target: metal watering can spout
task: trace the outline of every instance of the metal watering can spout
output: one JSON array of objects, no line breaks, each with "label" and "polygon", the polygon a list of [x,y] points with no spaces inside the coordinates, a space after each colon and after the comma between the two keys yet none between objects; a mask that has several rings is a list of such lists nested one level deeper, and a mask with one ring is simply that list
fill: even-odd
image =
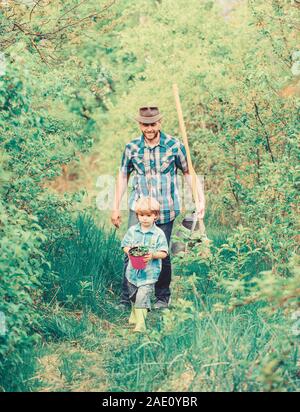
[{"label": "metal watering can spout", "polygon": [[182,226],[191,231],[191,235],[194,231],[198,231],[202,239],[207,239],[207,237],[205,227],[203,221],[204,220],[199,220],[195,211],[194,211],[191,216],[187,216],[183,219],[182,224]]}]

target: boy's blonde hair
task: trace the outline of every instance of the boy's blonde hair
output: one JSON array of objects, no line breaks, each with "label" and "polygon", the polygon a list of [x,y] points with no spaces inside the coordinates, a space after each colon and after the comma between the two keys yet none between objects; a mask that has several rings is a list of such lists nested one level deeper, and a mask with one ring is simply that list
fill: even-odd
[{"label": "boy's blonde hair", "polygon": [[157,219],[159,217],[160,205],[158,201],[155,198],[151,197],[141,197],[136,201],[135,210],[136,214],[145,213],[154,213],[156,216]]}]

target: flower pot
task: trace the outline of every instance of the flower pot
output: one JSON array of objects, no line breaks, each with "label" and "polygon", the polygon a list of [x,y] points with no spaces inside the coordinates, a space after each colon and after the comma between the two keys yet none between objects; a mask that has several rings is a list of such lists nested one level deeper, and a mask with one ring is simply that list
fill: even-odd
[{"label": "flower pot", "polygon": [[129,250],[129,258],[134,269],[145,269],[147,262],[144,262],[144,257],[148,252],[141,256],[133,256],[131,253],[138,250],[138,247],[134,247]]}]

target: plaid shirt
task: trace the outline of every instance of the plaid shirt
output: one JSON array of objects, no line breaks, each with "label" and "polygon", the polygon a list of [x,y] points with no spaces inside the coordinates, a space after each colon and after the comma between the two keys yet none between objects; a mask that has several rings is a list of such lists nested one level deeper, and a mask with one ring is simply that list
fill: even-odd
[{"label": "plaid shirt", "polygon": [[134,210],[136,201],[143,196],[153,196],[160,204],[160,216],[156,223],[161,224],[172,221],[180,212],[180,205],[177,175],[178,168],[184,172],[188,171],[187,159],[185,147],[179,140],[175,138],[160,132],[160,141],[154,148],[146,145],[143,134],[126,145],[123,155],[120,169],[124,174],[129,175],[134,171],[134,177],[132,183],[132,189],[129,198],[129,208]]},{"label": "plaid shirt", "polygon": [[[164,251],[168,253],[168,245],[166,237],[162,229],[158,228],[155,223],[152,226],[146,233],[141,230],[141,225],[139,222],[138,224],[131,226],[126,233],[121,243],[121,247],[131,246],[148,246],[150,252],[160,251]],[[145,269],[138,270],[133,268],[129,259],[126,271],[126,277],[129,282],[139,287],[143,285],[156,283],[160,274],[162,266],[162,259],[152,259],[147,264]]]}]

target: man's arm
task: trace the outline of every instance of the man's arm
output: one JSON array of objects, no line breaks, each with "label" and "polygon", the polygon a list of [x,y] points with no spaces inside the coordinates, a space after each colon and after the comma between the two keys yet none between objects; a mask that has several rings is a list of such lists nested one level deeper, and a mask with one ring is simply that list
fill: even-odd
[{"label": "man's arm", "polygon": [[[175,160],[176,162],[177,167],[181,170],[187,183],[191,189],[192,191],[192,175],[189,174],[188,167],[187,155],[186,150],[184,145],[180,142],[179,145],[177,155]],[[204,215],[205,207],[205,203],[204,190],[200,181],[197,177],[196,179],[196,185],[198,196],[198,203],[196,199],[195,198],[196,207],[197,211],[198,219],[203,219]]]},{"label": "man's arm", "polygon": [[[203,219],[204,218],[205,208],[205,202],[204,189],[202,184],[196,175],[196,187],[198,195],[198,204],[195,199],[197,214],[199,219]],[[191,189],[192,191],[192,176],[188,172],[184,172],[183,174],[185,179],[187,183]]]},{"label": "man's arm", "polygon": [[119,172],[117,179],[115,188],[114,201],[112,210],[111,219],[112,223],[118,228],[120,227],[121,221],[121,216],[120,207],[122,198],[127,188],[130,175],[131,174],[124,174],[123,172]]},{"label": "man's arm", "polygon": [[127,188],[130,175],[129,174],[125,175],[123,172],[119,172],[116,183],[115,190],[114,201],[113,206],[113,210],[120,210],[121,201],[125,192]]},{"label": "man's arm", "polygon": [[113,200],[111,219],[112,223],[119,229],[121,222],[121,216],[120,209],[121,201],[125,191],[127,188],[130,175],[133,170],[132,157],[131,155],[130,144],[126,144],[122,157],[121,164],[117,178],[115,189],[114,202]]}]

